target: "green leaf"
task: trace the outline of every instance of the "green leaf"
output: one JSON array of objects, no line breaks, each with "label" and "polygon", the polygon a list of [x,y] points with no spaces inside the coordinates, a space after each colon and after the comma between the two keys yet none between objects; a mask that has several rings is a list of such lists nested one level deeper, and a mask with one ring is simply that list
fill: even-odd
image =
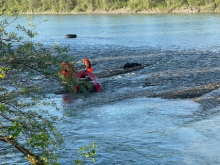
[{"label": "green leaf", "polygon": [[0,103],[0,112],[3,113],[4,112],[6,108],[4,103]]},{"label": "green leaf", "polygon": [[92,155],[96,155],[96,153],[94,149],[92,149]]},{"label": "green leaf", "polygon": [[95,157],[94,159],[93,157],[92,159],[95,164],[96,161]]},{"label": "green leaf", "polygon": [[77,164],[81,164],[81,161],[79,160],[75,160],[73,161]]},{"label": "green leaf", "polygon": [[90,153],[88,153],[90,152],[86,153],[85,157],[87,158],[90,157]]},{"label": "green leaf", "polygon": [[8,71],[11,69],[9,68],[4,68],[1,70]]}]

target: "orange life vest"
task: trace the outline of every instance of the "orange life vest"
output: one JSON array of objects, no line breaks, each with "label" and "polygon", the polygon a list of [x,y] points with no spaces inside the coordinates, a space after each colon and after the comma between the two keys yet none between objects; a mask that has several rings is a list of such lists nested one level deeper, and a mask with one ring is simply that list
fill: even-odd
[{"label": "orange life vest", "polygon": [[93,69],[91,63],[88,59],[84,58],[83,61],[85,65],[85,70],[89,71],[89,72],[93,73]]}]

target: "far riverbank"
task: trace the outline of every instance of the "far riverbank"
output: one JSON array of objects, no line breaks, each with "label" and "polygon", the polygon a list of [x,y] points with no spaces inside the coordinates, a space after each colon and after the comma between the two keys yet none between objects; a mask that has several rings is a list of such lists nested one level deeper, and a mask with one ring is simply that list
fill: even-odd
[{"label": "far riverbank", "polygon": [[31,12],[21,13],[24,14],[162,14],[171,13],[176,14],[174,13],[181,14],[187,14],[206,13],[220,13],[220,9],[216,9],[213,7],[192,7],[188,6],[190,7],[173,8],[165,9],[154,9],[136,10],[132,10],[129,8],[125,8],[114,10],[107,10],[109,9],[103,10],[88,11],[76,12],[77,11],[61,12],[47,11],[41,12]]}]

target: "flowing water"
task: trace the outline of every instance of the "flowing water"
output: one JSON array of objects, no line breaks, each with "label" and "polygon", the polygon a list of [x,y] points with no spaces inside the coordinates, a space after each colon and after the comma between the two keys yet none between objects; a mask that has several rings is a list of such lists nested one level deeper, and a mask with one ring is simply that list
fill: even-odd
[{"label": "flowing water", "polygon": [[[181,72],[181,63],[177,63],[193,56],[207,62],[205,66],[201,63],[195,64],[195,69],[207,67],[219,67],[208,61],[214,60],[218,60],[218,52],[220,49],[220,14],[152,14],[117,14],[113,15],[36,15],[33,22],[40,22],[46,18],[48,21],[39,25],[36,29],[39,33],[35,41],[41,42],[46,45],[51,45],[57,42],[61,45],[70,45],[70,53],[80,61],[82,57],[87,57],[98,64],[94,66],[95,73],[104,69],[118,67],[127,62],[142,62],[156,64],[141,70],[121,75],[100,79],[103,88],[101,93],[90,94],[83,99],[77,98],[70,95],[57,95],[49,93],[51,99],[59,105],[63,113],[67,113],[67,120],[73,121],[73,124],[64,123],[60,124],[60,130],[66,139],[65,143],[60,150],[59,156],[60,156],[59,162],[63,165],[68,165],[73,164],[73,160],[77,158],[77,149],[85,145],[90,145],[93,141],[100,147],[97,150],[97,164],[104,165],[126,165],[167,164],[171,165],[181,164],[185,165],[204,164],[220,164],[220,160],[218,150],[220,149],[219,136],[220,127],[219,125],[220,115],[217,113],[208,116],[203,112],[200,104],[189,100],[168,100],[157,98],[146,98],[145,96],[154,91],[167,90],[166,86],[151,86],[143,89],[143,84],[148,77],[169,75],[174,70],[179,74],[189,74],[190,67]],[[27,16],[22,16],[17,22],[25,25],[27,22]],[[64,38],[66,34],[77,34],[77,38],[71,39]],[[219,107],[215,107],[214,111],[219,112]],[[211,59],[210,54],[214,54]],[[85,164],[91,164],[90,161]],[[159,67],[155,67],[158,63]]]}]

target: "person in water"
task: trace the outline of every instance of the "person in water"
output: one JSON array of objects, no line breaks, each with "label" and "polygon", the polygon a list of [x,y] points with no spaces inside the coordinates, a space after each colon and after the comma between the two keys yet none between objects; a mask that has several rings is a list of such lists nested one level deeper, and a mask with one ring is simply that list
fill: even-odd
[{"label": "person in water", "polygon": [[83,60],[85,66],[85,70],[90,72],[93,73],[93,68],[90,61],[86,58],[81,59]]},{"label": "person in water", "polygon": [[62,61],[61,68],[61,72],[65,77],[66,78],[72,78],[72,75],[75,73],[77,73],[75,69],[74,68],[74,64],[73,63],[63,62]]}]

